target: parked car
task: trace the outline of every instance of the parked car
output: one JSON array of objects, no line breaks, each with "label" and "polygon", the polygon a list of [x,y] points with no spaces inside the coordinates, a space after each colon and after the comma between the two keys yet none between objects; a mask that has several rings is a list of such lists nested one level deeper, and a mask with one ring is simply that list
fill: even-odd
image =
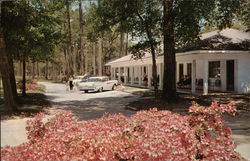
[{"label": "parked car", "polygon": [[82,80],[85,76],[76,76],[73,81],[73,85],[75,85]]},{"label": "parked car", "polygon": [[83,84],[89,80],[87,79],[93,76],[89,75],[83,75],[85,76],[81,76],[75,77],[77,78],[73,81],[75,81],[74,84],[75,88],[78,90],[79,90],[79,86],[83,86]]},{"label": "parked car", "polygon": [[118,86],[118,81],[116,80],[108,80],[110,79],[106,76],[101,76],[99,77],[92,77],[88,78],[87,82],[84,82],[78,83],[78,89],[81,91],[85,91],[86,93],[91,91],[93,92],[97,92],[97,91],[101,92],[105,90],[112,90],[116,89],[117,84]]}]

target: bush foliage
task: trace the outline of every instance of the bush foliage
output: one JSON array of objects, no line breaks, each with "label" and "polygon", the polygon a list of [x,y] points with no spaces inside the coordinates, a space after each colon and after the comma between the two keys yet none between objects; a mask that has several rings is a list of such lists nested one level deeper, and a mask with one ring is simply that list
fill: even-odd
[{"label": "bush foliage", "polygon": [[28,120],[26,129],[28,136],[29,142],[14,147],[6,146],[1,149],[1,156],[3,160],[83,160],[90,161],[105,160],[110,161],[114,160],[123,161],[137,160],[135,161],[174,160],[239,160],[239,155],[235,150],[236,147],[231,137],[231,130],[223,124],[223,113],[234,115],[237,109],[230,104],[226,105],[220,105],[214,103],[209,107],[202,107],[195,104],[189,108],[190,115],[184,116],[172,113],[169,111],[159,111],[155,108],[148,111],[141,111],[130,117],[126,117],[120,114],[109,115],[105,115],[100,119],[81,122],[73,118],[70,112],[64,111],[44,122],[44,114],[40,113],[32,120]]},{"label": "bush foliage", "polygon": [[[37,81],[28,79],[26,81],[26,90],[29,91],[35,91],[39,88],[38,87]],[[23,81],[21,80],[17,82],[17,88],[21,90],[22,90]]]}]

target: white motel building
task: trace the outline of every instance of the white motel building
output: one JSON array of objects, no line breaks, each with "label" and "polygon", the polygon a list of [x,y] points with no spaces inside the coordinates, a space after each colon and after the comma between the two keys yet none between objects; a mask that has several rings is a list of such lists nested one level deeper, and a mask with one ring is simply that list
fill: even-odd
[{"label": "white motel building", "polygon": [[[250,39],[250,32],[245,32],[238,30],[229,28],[218,32],[218,30],[202,34],[200,37],[201,41],[197,44],[193,46],[176,52],[176,83],[180,81],[185,76],[189,76],[191,79],[190,84],[185,87],[186,91],[194,93],[202,93],[205,95],[211,92],[227,92],[246,93],[250,93]],[[146,88],[152,88],[152,59],[150,53],[146,53],[141,59],[134,60],[131,53],[130,54],[105,64],[109,67],[111,75],[111,79],[116,79],[126,85],[141,87],[145,87],[143,83],[143,75],[147,73],[148,79],[148,85]],[[156,61],[157,63],[157,72],[159,89],[163,89],[163,55],[158,54]],[[177,89],[177,91],[182,89]]]}]

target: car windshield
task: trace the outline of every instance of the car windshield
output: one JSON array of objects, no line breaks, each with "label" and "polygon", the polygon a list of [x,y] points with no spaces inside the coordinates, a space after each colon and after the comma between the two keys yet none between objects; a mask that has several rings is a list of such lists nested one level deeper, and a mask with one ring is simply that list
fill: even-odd
[{"label": "car windshield", "polygon": [[101,78],[90,78],[89,77],[88,82],[101,82],[102,81]]},{"label": "car windshield", "polygon": [[74,79],[82,79],[83,77],[78,76]]},{"label": "car windshield", "polygon": [[81,79],[80,83],[81,82],[87,82],[87,79]]}]

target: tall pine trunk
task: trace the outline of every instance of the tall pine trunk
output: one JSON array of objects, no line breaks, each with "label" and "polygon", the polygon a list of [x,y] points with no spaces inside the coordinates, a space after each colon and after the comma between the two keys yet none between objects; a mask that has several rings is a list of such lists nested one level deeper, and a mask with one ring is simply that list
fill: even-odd
[{"label": "tall pine trunk", "polygon": [[49,67],[48,60],[46,60],[45,67],[45,79],[48,80],[49,72]]},{"label": "tall pine trunk", "polygon": [[6,48],[4,40],[3,35],[4,34],[0,33],[0,70],[2,79],[4,94],[4,100],[6,111],[16,111],[17,109],[16,101],[14,91],[12,86],[11,79],[9,72],[10,70],[10,66],[8,58],[8,54],[6,52]]},{"label": "tall pine trunk", "polygon": [[83,76],[84,72],[84,68],[86,68],[86,66],[84,67],[85,64],[84,59],[84,51],[83,36],[83,17],[82,4],[82,0],[79,0],[79,22],[80,32],[79,36],[80,52],[80,72]]},{"label": "tall pine trunk", "polygon": [[157,71],[156,58],[155,46],[154,41],[152,34],[152,31],[151,33],[150,28],[148,24],[146,23],[144,23],[144,21],[142,17],[138,12],[137,14],[140,19],[142,24],[144,24],[145,27],[148,40],[149,40],[151,53],[152,57],[152,61],[153,73],[152,71],[153,77],[153,81],[155,94],[155,98],[157,97],[158,93],[157,75]]},{"label": "tall pine trunk", "polygon": [[68,70],[69,74],[68,72],[68,77],[73,75],[74,74],[73,65],[74,65],[73,62],[73,51],[72,40],[71,31],[70,12],[70,4],[69,0],[67,0],[66,3],[66,9],[67,23],[68,27],[67,25],[67,46],[68,62],[69,68]]},{"label": "tall pine trunk", "polygon": [[92,60],[93,72],[94,77],[96,74],[96,45],[97,44],[93,43],[93,58]]},{"label": "tall pine trunk", "polygon": [[125,56],[124,55],[124,34],[122,31],[120,34],[120,46],[119,57]]},{"label": "tall pine trunk", "polygon": [[8,58],[9,70],[8,74],[9,72],[11,84],[13,92],[13,95],[16,102],[18,101],[17,89],[16,84],[15,74],[14,69],[13,58],[11,54],[7,54]]},{"label": "tall pine trunk", "polygon": [[163,90],[162,97],[168,101],[171,102],[171,101],[175,101],[177,96],[176,91],[176,65],[175,48],[174,29],[174,24],[173,5],[173,0],[165,0],[164,3],[164,9],[163,26],[164,32],[163,30],[164,42],[164,71],[163,86]]},{"label": "tall pine trunk", "polygon": [[153,69],[152,75],[153,73],[153,81],[155,94],[155,98],[156,98],[158,94],[158,90],[157,75],[157,70],[156,59],[156,55],[154,42],[152,36],[152,35],[148,27],[149,26],[146,26],[146,30],[147,34],[150,44],[150,48],[152,56],[152,69],[153,67],[152,71]]},{"label": "tall pine trunk", "polygon": [[128,33],[126,33],[126,40],[125,51],[125,55],[128,55]]},{"label": "tall pine trunk", "polygon": [[21,57],[19,61],[18,59],[18,64],[19,72],[18,76],[20,76],[21,78],[22,74],[22,62]]},{"label": "tall pine trunk", "polygon": [[35,77],[35,62],[33,60],[32,65],[32,79],[36,78]]},{"label": "tall pine trunk", "polygon": [[102,76],[103,72],[102,74],[103,68],[103,61],[102,63],[103,57],[103,39],[101,38],[99,38],[98,43],[98,75],[101,76]]},{"label": "tall pine trunk", "polygon": [[25,54],[23,54],[22,62],[23,64],[22,63],[23,67],[23,72],[22,75],[23,73],[22,78],[22,96],[26,96],[26,61]]},{"label": "tall pine trunk", "polygon": [[39,71],[39,62],[37,60],[36,65],[36,75],[39,79],[40,72]]}]

